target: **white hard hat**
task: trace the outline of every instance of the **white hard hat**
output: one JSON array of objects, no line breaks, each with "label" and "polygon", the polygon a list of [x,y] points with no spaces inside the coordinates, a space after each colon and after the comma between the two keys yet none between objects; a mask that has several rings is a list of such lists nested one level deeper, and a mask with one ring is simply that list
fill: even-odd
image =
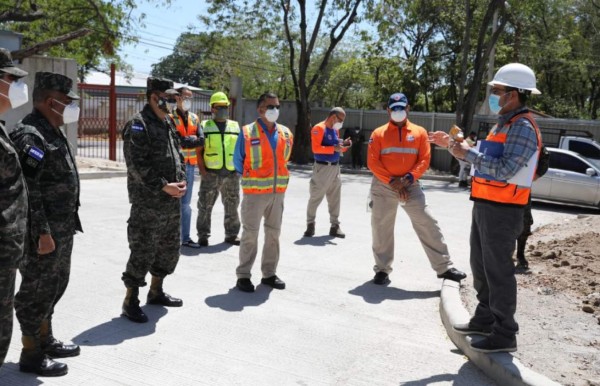
[{"label": "white hard hat", "polygon": [[500,68],[496,73],[492,81],[487,84],[491,86],[500,85],[516,88],[520,90],[527,90],[534,94],[542,94],[536,87],[536,79],[533,70],[527,66],[519,63],[510,63]]}]

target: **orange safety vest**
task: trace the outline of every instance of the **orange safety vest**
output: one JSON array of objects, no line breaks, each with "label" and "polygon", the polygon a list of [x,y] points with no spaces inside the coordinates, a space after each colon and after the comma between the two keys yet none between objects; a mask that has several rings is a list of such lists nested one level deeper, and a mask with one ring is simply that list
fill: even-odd
[{"label": "orange safety vest", "polygon": [[289,173],[287,167],[287,162],[290,157],[293,141],[293,137],[289,129],[283,125],[277,124],[276,129],[278,133],[277,145],[275,151],[275,156],[268,137],[255,121],[254,123],[247,125],[242,128],[245,144],[245,151],[244,168],[241,181],[242,190],[246,194],[253,194],[284,193],[287,187],[289,179]]},{"label": "orange safety vest", "polygon": [[[479,177],[472,177],[471,198],[475,201],[487,201],[516,206],[526,206],[529,200],[530,192],[530,187],[519,186],[511,183],[499,181],[489,180]],[[507,134],[512,123],[521,118],[525,118],[530,121],[535,130],[537,139],[537,148],[539,153],[542,146],[542,140],[539,128],[532,115],[528,112],[514,115],[499,131],[496,125],[487,136],[486,140],[501,143],[506,143]]]},{"label": "orange safety vest", "polygon": [[[187,128],[184,124],[183,120],[176,112],[170,115],[173,120],[180,135],[184,137],[198,134],[198,126],[200,121],[197,115],[191,112],[188,113],[188,117]],[[184,156],[185,163],[192,165],[197,165],[197,158],[196,149],[187,149],[181,148],[182,152]]]}]

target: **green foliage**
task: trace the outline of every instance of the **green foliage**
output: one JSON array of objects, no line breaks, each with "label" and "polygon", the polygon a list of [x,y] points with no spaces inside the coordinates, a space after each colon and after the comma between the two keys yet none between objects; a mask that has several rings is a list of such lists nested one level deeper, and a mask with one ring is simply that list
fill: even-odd
[{"label": "green foliage", "polygon": [[[122,69],[128,67],[115,53],[123,43],[136,40],[135,35],[131,34],[134,21],[131,16],[131,12],[136,6],[136,0],[36,0],[35,2],[25,1],[16,1],[12,5],[4,4],[0,5],[0,12],[7,11],[15,15],[11,18],[0,20],[0,28],[23,34],[23,46],[24,50],[40,45],[39,49],[25,52],[24,56],[39,54],[46,54],[51,56],[71,58],[77,61],[82,76],[91,69],[104,69],[108,67],[107,61],[114,62]],[[155,1],[163,5],[169,4],[171,0]]]}]

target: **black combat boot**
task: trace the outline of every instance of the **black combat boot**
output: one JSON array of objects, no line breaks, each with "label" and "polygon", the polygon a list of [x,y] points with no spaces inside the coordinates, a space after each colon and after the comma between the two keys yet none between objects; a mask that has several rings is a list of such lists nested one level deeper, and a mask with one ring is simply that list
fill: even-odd
[{"label": "black combat boot", "polygon": [[127,292],[122,308],[122,316],[126,317],[130,320],[137,323],[144,323],[148,321],[148,317],[146,315],[139,306],[139,287],[134,287],[132,288],[127,288]]},{"label": "black combat boot", "polygon": [[66,344],[60,341],[53,336],[51,320],[45,319],[41,322],[40,331],[41,350],[51,358],[63,358],[76,356],[80,355],[80,346],[73,344]]},{"label": "black combat boot", "polygon": [[22,336],[23,347],[19,362],[19,368],[21,372],[35,373],[41,376],[60,376],[68,374],[68,366],[63,363],[53,361],[50,357],[43,352],[37,339],[33,336]]},{"label": "black combat boot", "polygon": [[332,224],[330,228],[329,236],[340,238],[345,238],[345,233],[341,231],[339,224]]},{"label": "black combat boot", "polygon": [[168,307],[181,307],[183,304],[182,300],[171,296],[163,291],[162,284],[164,279],[153,275],[152,277],[151,285],[147,297],[147,304],[160,305]]},{"label": "black combat boot", "polygon": [[315,223],[313,222],[314,223],[309,223],[308,222],[306,231],[304,233],[304,237],[310,237],[314,236],[315,232]]},{"label": "black combat boot", "polygon": [[516,273],[522,273],[528,271],[528,262],[525,257],[525,250],[526,244],[528,237],[528,235],[524,236],[519,236],[517,240],[517,258]]}]

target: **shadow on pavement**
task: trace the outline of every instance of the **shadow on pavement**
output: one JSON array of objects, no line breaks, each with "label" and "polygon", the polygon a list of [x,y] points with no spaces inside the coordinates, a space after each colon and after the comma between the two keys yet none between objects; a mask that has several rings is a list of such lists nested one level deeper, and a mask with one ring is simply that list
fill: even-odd
[{"label": "shadow on pavement", "polygon": [[118,345],[126,340],[150,335],[154,333],[156,329],[156,324],[161,317],[167,314],[168,310],[164,307],[158,306],[143,306],[142,309],[149,319],[147,323],[135,323],[122,316],[116,317],[111,320],[91,328],[74,337],[72,341],[81,346]]},{"label": "shadow on pavement", "polygon": [[0,372],[0,385],[8,385],[31,386],[36,386],[44,384],[43,377],[40,380],[36,374],[28,373],[22,373],[20,372],[18,363],[6,362],[2,365]]},{"label": "shadow on pavement", "polygon": [[[446,383],[458,386],[463,385],[473,385],[472,380],[474,377],[474,373],[480,373],[480,371],[473,362],[467,361],[460,368],[457,374],[446,373],[444,374],[439,374],[420,379],[409,381],[400,381],[398,385],[405,386],[426,386],[441,383]],[[497,384],[490,380],[489,382],[482,385],[490,386]]]},{"label": "shadow on pavement", "polygon": [[360,296],[368,303],[375,304],[381,303],[385,300],[397,300],[420,299],[426,299],[440,296],[440,291],[415,291],[405,290],[393,287],[376,285],[370,280],[348,292],[353,295]]},{"label": "shadow on pavement", "polygon": [[216,254],[229,249],[234,246],[228,243],[224,242],[217,244],[199,248],[193,248],[182,246],[180,249],[180,254],[186,256],[197,256],[203,254]]},{"label": "shadow on pavement", "polygon": [[258,306],[266,302],[269,297],[272,290],[270,287],[262,285],[257,285],[254,293],[246,293],[242,292],[236,288],[232,288],[225,294],[210,296],[205,299],[205,303],[212,308],[219,308],[225,311],[234,312],[242,311],[245,307]]},{"label": "shadow on pavement", "polygon": [[335,239],[336,238],[328,235],[323,236],[303,237],[293,242],[295,243],[293,244],[300,245],[324,246],[327,245],[336,245],[338,244],[331,241]]}]

